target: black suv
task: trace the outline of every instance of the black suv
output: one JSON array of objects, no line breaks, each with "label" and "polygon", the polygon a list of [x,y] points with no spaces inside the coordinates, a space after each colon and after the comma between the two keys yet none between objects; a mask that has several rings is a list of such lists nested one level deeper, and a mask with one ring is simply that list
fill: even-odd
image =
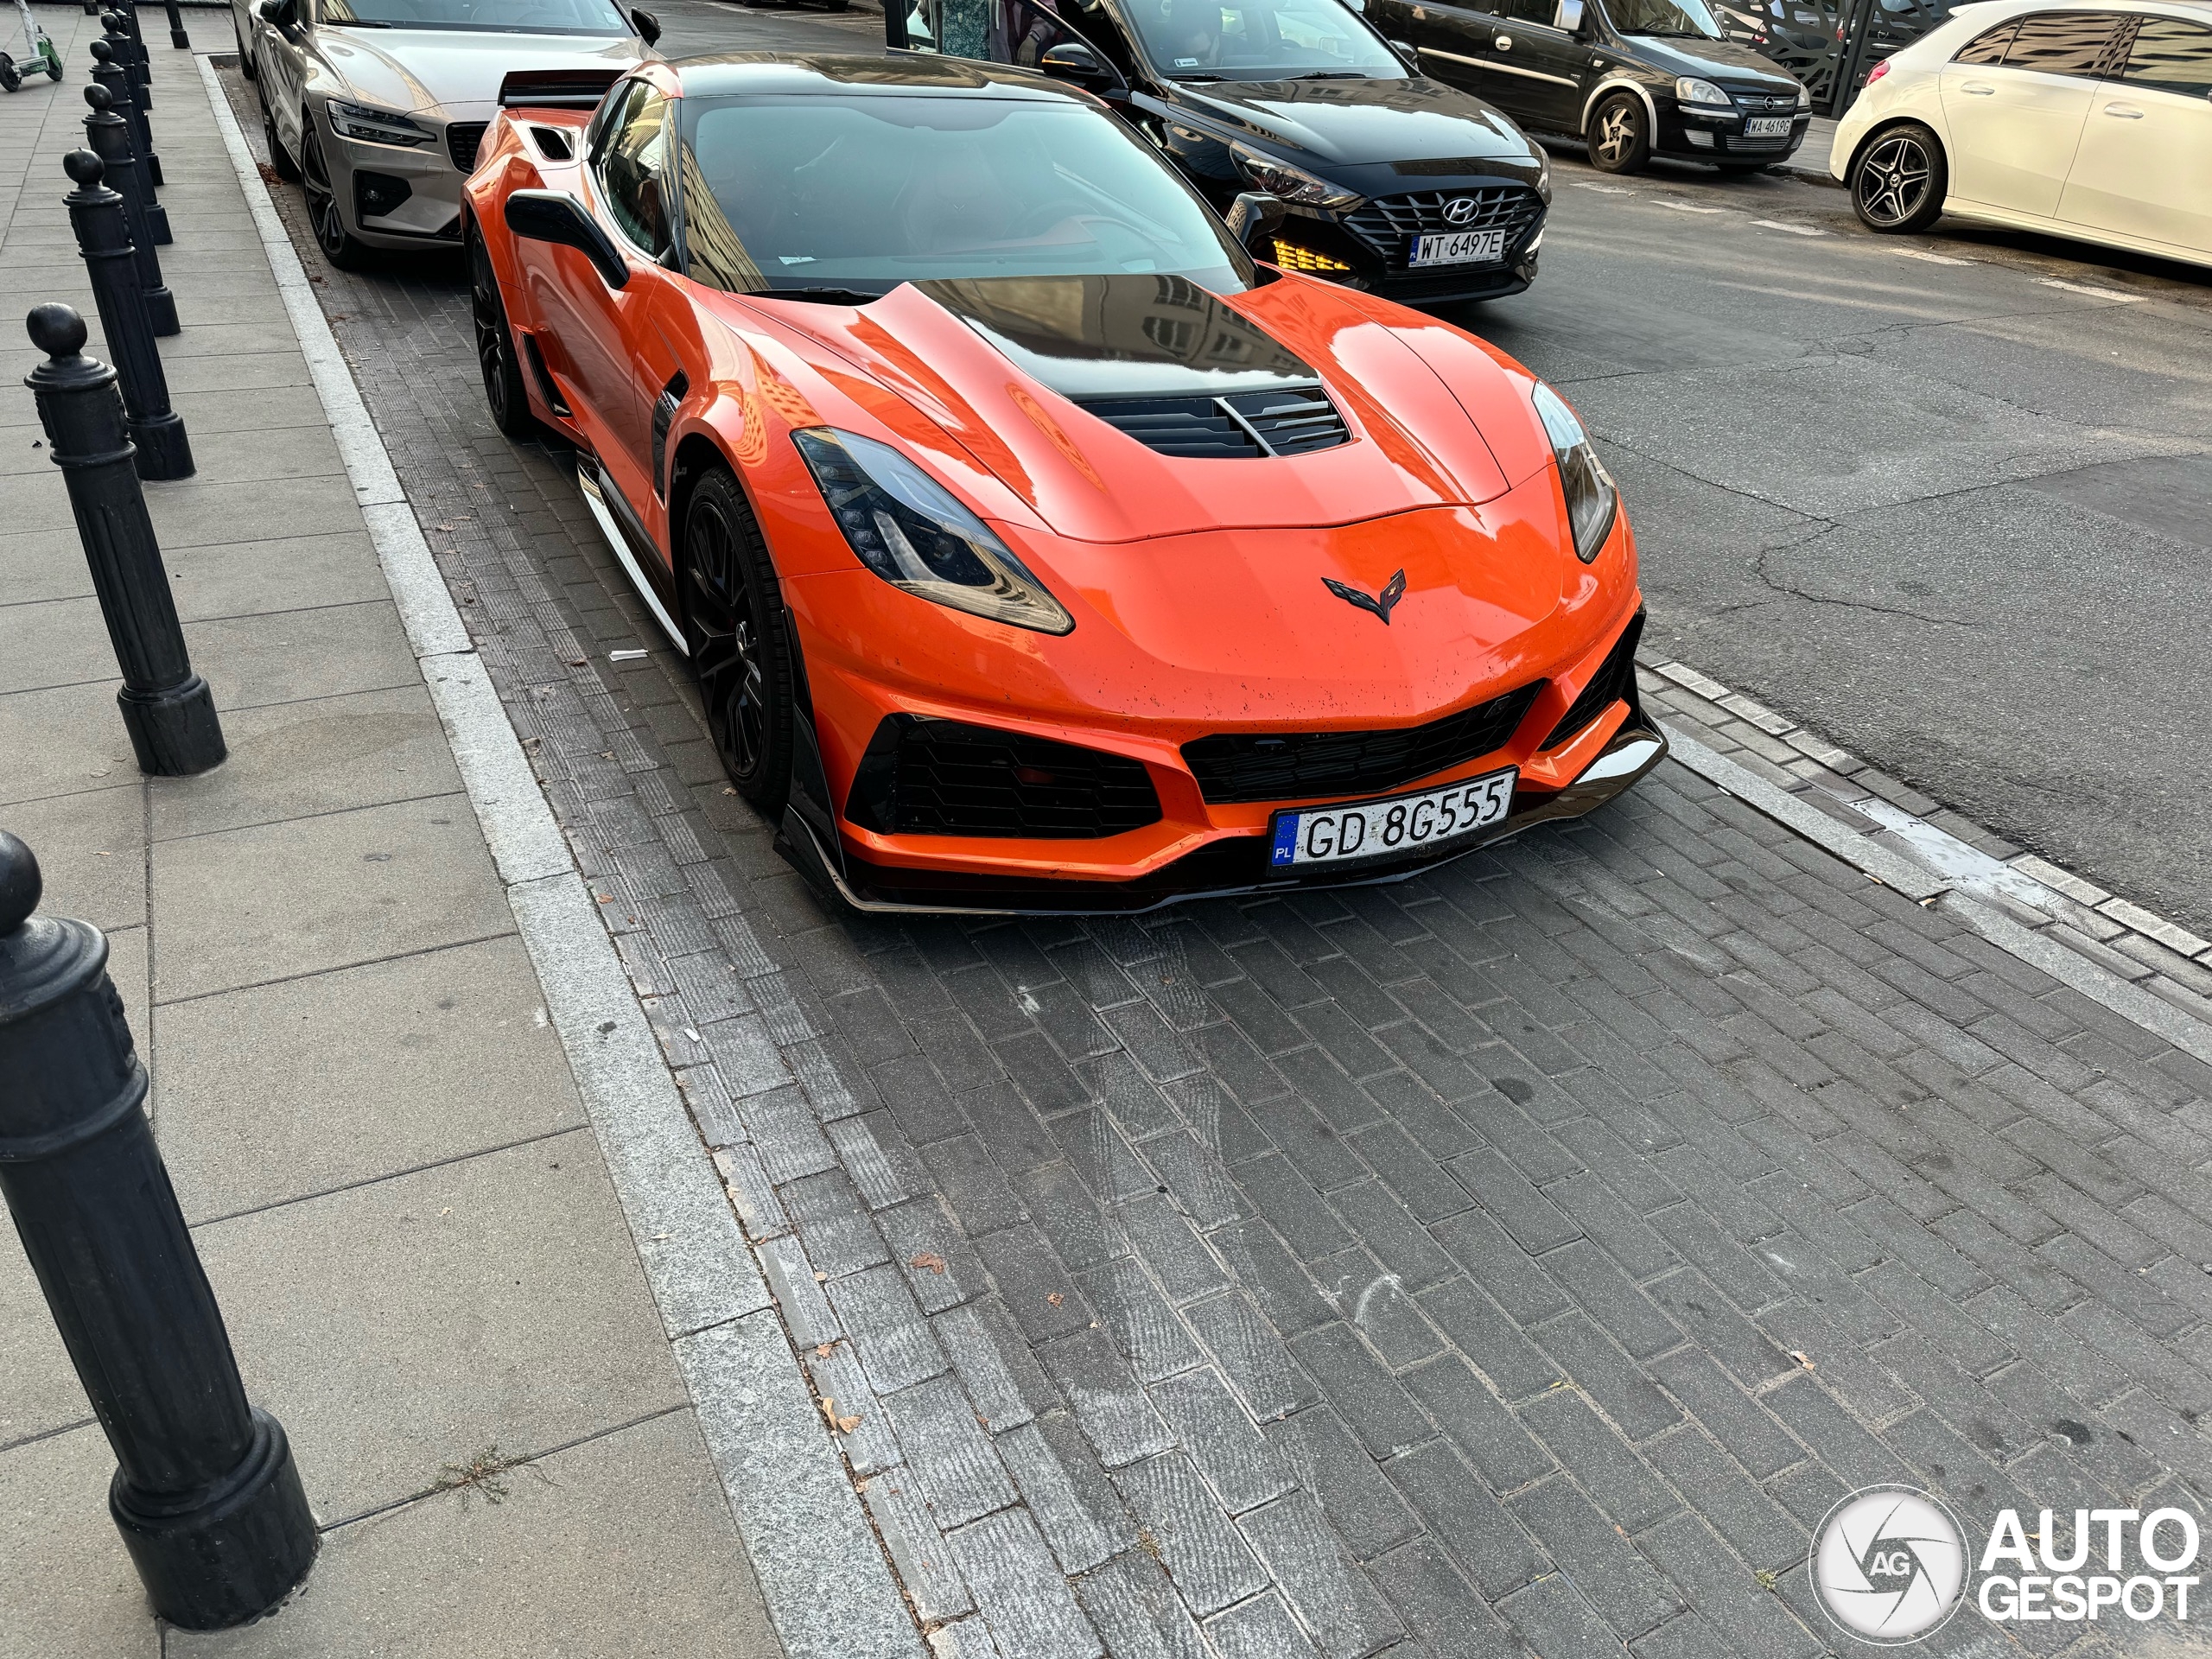
[{"label": "black suv", "polygon": [[1594,165],[1610,172],[1637,172],[1653,155],[1715,163],[1723,172],[1751,172],[1785,158],[1801,145],[1810,120],[1809,95],[1796,78],[1746,46],[1725,40],[1704,0],[1490,0],[1487,5],[1439,5],[1427,0],[1369,0],[1368,15],[1386,34],[1412,41],[1425,71],[1497,105],[1527,128],[1583,137]]},{"label": "black suv", "polygon": [[1032,0],[990,0],[976,9],[940,0],[887,0],[890,45],[1031,67],[1096,94],[1160,149],[1218,209],[1230,210],[1240,194],[1256,192],[1279,199],[1287,216],[1245,237],[1257,256],[1278,265],[1420,304],[1493,298],[1522,291],[1534,278],[1550,188],[1546,153],[1494,108],[1409,68],[1410,47],[1390,43],[1344,0],[1059,0],[1056,10]]}]

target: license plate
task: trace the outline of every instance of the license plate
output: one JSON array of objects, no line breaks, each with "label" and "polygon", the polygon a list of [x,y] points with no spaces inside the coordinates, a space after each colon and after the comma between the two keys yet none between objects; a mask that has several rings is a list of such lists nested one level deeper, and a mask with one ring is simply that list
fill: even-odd
[{"label": "license plate", "polygon": [[1272,866],[1284,868],[1371,859],[1452,842],[1497,823],[1508,816],[1517,778],[1517,769],[1509,768],[1427,791],[1361,804],[1278,812],[1271,822]]},{"label": "license plate", "polygon": [[1747,117],[1745,121],[1744,136],[1749,138],[1777,138],[1789,137],[1793,119],[1788,117]]},{"label": "license plate", "polygon": [[1502,261],[1505,253],[1506,229],[1496,229],[1424,234],[1415,237],[1410,261],[1412,267]]}]

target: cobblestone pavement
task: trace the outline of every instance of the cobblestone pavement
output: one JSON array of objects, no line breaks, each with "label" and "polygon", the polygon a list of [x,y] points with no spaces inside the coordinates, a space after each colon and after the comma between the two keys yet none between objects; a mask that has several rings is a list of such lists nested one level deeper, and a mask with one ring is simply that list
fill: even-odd
[{"label": "cobblestone pavement", "polygon": [[[690,688],[591,527],[563,455],[501,440],[483,413],[460,272],[436,265],[346,277],[307,252],[339,336],[723,1172],[917,1613],[944,1656],[1143,1659],[1637,1654],[1647,1659],[1821,1655],[1839,1640],[1808,1592],[1808,1530],[1849,1489],[1897,1479],[1940,1491],[1978,1536],[1999,1508],[2205,1506],[2212,1451],[2196,1420],[2212,1402],[2212,1071],[1669,765],[1593,822],[1550,828],[1397,887],[1181,910],[1137,921],[887,925],[831,914],[720,779]],[[1968,1615],[1927,1645],[1936,1653],[2187,1651],[2188,1630],[2022,1625],[2019,1643]]]}]

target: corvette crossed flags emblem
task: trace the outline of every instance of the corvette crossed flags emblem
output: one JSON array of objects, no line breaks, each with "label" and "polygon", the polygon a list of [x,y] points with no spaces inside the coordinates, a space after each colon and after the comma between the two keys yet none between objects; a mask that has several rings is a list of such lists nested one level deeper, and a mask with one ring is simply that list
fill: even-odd
[{"label": "corvette crossed flags emblem", "polygon": [[1386,626],[1389,625],[1391,613],[1405,593],[1407,583],[1404,571],[1401,568],[1382,587],[1378,595],[1370,595],[1358,588],[1326,577],[1320,578],[1330,592],[1356,607],[1374,614]]}]

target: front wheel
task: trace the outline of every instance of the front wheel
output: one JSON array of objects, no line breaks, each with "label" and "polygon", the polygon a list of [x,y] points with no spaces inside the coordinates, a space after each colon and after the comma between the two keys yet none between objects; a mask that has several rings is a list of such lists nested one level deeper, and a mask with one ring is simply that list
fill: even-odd
[{"label": "front wheel", "polygon": [[1642,102],[1632,94],[1623,92],[1604,101],[1592,113],[1587,136],[1591,163],[1603,172],[1630,175],[1643,170],[1650,157],[1649,122]]},{"label": "front wheel", "polygon": [[492,263],[480,230],[472,218],[466,229],[471,282],[472,316],[477,356],[493,422],[500,432],[515,440],[529,440],[541,435],[538,423],[531,412],[512,330]]},{"label": "front wheel", "polygon": [[684,627],[712,737],[727,774],[741,795],[771,820],[780,820],[789,790],[792,756],[796,674],[790,651],[790,631],[773,564],[741,487],[728,470],[717,467],[702,477],[691,497],[683,524],[681,596]]},{"label": "front wheel", "polygon": [[11,93],[18,90],[22,83],[22,73],[11,57],[4,53],[0,53],[0,90]]},{"label": "front wheel", "polygon": [[1941,143],[1930,129],[1910,123],[1884,130],[1863,148],[1851,167],[1848,181],[1855,213],[1867,228],[1880,233],[1910,233],[1928,229],[1941,216],[1947,192],[1948,169]]},{"label": "front wheel", "polygon": [[300,168],[308,216],[318,245],[333,268],[350,271],[363,269],[370,261],[369,250],[348,232],[319,134],[315,130],[311,112],[302,110],[302,145]]}]

